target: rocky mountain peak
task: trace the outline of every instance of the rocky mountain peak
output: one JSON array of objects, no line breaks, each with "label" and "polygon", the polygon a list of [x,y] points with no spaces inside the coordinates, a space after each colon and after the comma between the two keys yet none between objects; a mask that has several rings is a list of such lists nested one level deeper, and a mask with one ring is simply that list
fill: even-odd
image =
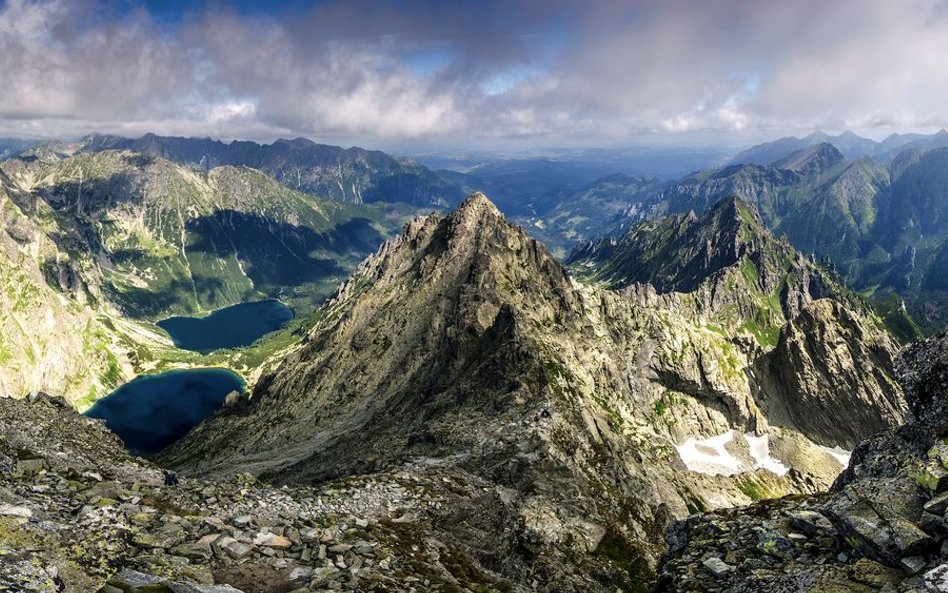
[{"label": "rocky mountain peak", "polygon": [[459,206],[454,211],[451,216],[455,218],[478,218],[482,216],[489,216],[495,219],[503,218],[501,213],[489,198],[482,192],[476,191],[469,194]]},{"label": "rocky mountain peak", "polygon": [[705,224],[709,225],[719,234],[731,237],[737,242],[746,242],[766,233],[766,226],[754,206],[737,196],[728,196],[718,201],[709,211]]},{"label": "rocky mountain peak", "polygon": [[618,240],[610,237],[580,245],[566,261],[580,274],[606,280],[611,287],[620,288],[635,283],[650,283],[661,293],[672,291],[690,292],[706,279],[723,269],[735,265],[745,256],[753,257],[755,264],[763,260],[764,252],[771,248],[778,249],[780,244],[769,232],[753,206],[732,195],[719,201],[710,209],[696,216],[692,213],[640,223],[632,227]]},{"label": "rocky mountain peak", "polygon": [[513,230],[493,203],[482,192],[474,192],[467,196],[460,206],[446,217],[446,230],[454,241],[463,240],[464,236],[479,233],[490,227],[499,225],[506,228],[499,232],[506,232],[507,228]]},{"label": "rocky mountain peak", "polygon": [[804,175],[822,172],[844,161],[845,157],[834,145],[828,142],[821,143],[798,150],[774,162],[772,166],[776,168],[789,170]]},{"label": "rocky mountain peak", "polygon": [[[661,272],[702,278],[694,294],[659,294],[645,285],[617,292],[575,282],[543,246],[506,220],[483,194],[471,194],[455,212],[418,218],[361,265],[332,301],[305,322],[305,337],[270,360],[248,399],[223,409],[159,457],[182,474],[181,486],[163,490],[156,467],[132,468],[116,489],[93,496],[82,483],[81,501],[59,488],[60,476],[75,475],[66,467],[20,484],[12,502],[33,511],[54,502],[58,519],[68,525],[76,508],[122,506],[122,514],[101,515],[103,523],[75,523],[65,532],[70,541],[84,540],[82,529],[141,522],[144,509],[131,499],[166,493],[174,505],[208,510],[204,521],[184,522],[171,512],[134,531],[131,546],[101,551],[121,566],[152,575],[156,567],[141,550],[154,548],[156,563],[174,555],[224,570],[268,561],[319,588],[344,565],[352,588],[369,589],[360,579],[424,576],[453,584],[502,583],[473,589],[524,591],[605,592],[651,582],[661,550],[661,533],[670,521],[699,510],[749,502],[763,489],[770,495],[807,492],[829,484],[841,467],[827,453],[815,450],[792,413],[783,414],[766,341],[781,316],[769,263],[750,254],[786,254],[771,245],[752,208],[730,199],[703,215],[665,219],[639,231],[638,244],[655,246],[655,262],[685,248],[683,258]],[[849,345],[846,313],[817,305],[785,349],[803,375],[820,375],[820,393],[832,393],[842,372],[821,372],[831,353],[840,371],[882,364]],[[5,432],[22,448],[34,424],[30,412],[47,418],[44,403],[29,411],[0,405],[0,473],[19,461],[2,447]],[[686,447],[688,440],[729,437],[725,475],[701,470],[702,449]],[[239,168],[212,169],[207,184],[217,184]],[[793,413],[808,417],[817,412],[803,398]],[[246,479],[245,472],[288,488],[278,490]],[[96,577],[124,579],[138,575],[99,570]],[[805,341],[812,331],[828,339],[812,347]],[[180,567],[160,572],[171,579],[185,578]],[[285,519],[261,518],[259,509],[269,509]],[[862,397],[857,404],[878,410],[878,403]],[[792,282],[802,307],[810,299]],[[239,585],[228,571],[214,578]],[[402,496],[408,490],[420,493],[416,503]],[[125,153],[98,156],[121,162]],[[830,433],[827,446],[843,442]],[[714,266],[737,257],[738,265]],[[342,517],[325,517],[335,507]],[[342,499],[356,506],[334,507]]]}]

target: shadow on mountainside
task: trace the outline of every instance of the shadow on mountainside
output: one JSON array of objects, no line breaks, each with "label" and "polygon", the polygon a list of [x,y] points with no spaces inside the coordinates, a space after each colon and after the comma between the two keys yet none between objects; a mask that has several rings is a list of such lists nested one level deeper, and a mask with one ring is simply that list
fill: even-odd
[{"label": "shadow on mountainside", "polygon": [[236,253],[244,266],[246,274],[257,286],[268,287],[291,286],[320,281],[329,277],[344,275],[347,271],[338,261],[338,254],[362,258],[384,241],[384,237],[374,228],[368,219],[355,218],[338,225],[328,232],[320,233],[310,228],[276,221],[255,213],[247,213],[231,210],[224,210],[189,220],[185,226],[190,239],[187,251],[208,253],[223,259]]}]

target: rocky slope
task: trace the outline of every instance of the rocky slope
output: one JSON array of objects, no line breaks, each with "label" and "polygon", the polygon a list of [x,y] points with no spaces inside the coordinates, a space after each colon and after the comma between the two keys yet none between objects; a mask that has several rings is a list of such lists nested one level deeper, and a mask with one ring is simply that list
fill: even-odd
[{"label": "rocky slope", "polygon": [[[645,284],[614,292],[576,283],[542,246],[508,223],[485,197],[474,193],[455,213],[418,219],[359,268],[309,331],[302,347],[261,379],[250,399],[222,411],[164,454],[162,460],[193,476],[226,478],[244,470],[278,483],[297,484],[376,472],[450,472],[466,483],[480,484],[485,497],[465,498],[465,514],[478,528],[439,531],[439,537],[473,553],[470,561],[516,585],[558,591],[639,590],[651,580],[660,548],[658,539],[668,521],[695,511],[771,495],[824,488],[842,467],[824,447],[850,444],[858,427],[841,430],[829,437],[803,432],[777,405],[790,396],[772,389],[777,380],[769,361],[775,347],[763,348],[751,334],[730,338],[713,321],[719,314],[698,304],[715,300],[706,294],[659,293]],[[788,332],[784,351],[807,351],[800,373],[833,388],[852,390],[881,426],[895,425],[903,409],[897,394],[875,402],[878,385],[836,382],[833,370],[886,364],[847,342],[851,331],[891,348],[868,320],[806,297],[798,305],[836,332],[805,344]],[[712,471],[700,463],[709,456],[725,468]],[[711,437],[724,444],[719,452],[698,440]],[[458,521],[447,509],[434,526]],[[497,529],[500,536],[484,543],[483,530]],[[889,369],[879,368],[876,380],[883,381]],[[772,457],[779,452],[793,468]]]},{"label": "rocky slope", "polygon": [[357,262],[376,248],[413,208],[404,207],[348,205],[289,190],[264,174],[248,168],[225,166],[198,173],[164,159],[131,152],[104,151],[51,160],[21,159],[4,162],[1,166],[19,187],[31,193],[36,214],[54,219],[60,230],[54,237],[63,249],[85,259],[87,267],[96,269],[104,293],[128,315],[153,319],[173,314],[199,313],[254,298],[281,297],[306,312],[322,301]]},{"label": "rocky slope", "polygon": [[[126,453],[118,439],[99,422],[79,415],[63,400],[42,394],[27,401],[0,397],[0,591],[55,593],[286,593],[290,591],[528,591],[533,587],[512,585],[496,573],[470,560],[473,554],[487,555],[492,540],[507,527],[510,503],[506,494],[448,468],[393,472],[312,487],[272,487],[243,474],[221,483],[182,478],[177,486],[164,486],[163,469]],[[460,548],[454,540],[441,538],[444,533],[462,533],[483,543],[474,548]],[[490,501],[492,512],[481,516],[470,513],[483,502]],[[495,550],[494,565],[503,566],[505,550]]]},{"label": "rocky slope", "polygon": [[948,499],[948,443],[945,439],[945,427],[948,422],[948,334],[943,334],[903,350],[897,367],[913,414],[907,425],[883,433],[862,443],[853,455],[853,462],[826,495],[775,500],[749,507],[691,517],[669,531],[670,550],[663,565],[661,591],[845,591],[940,592],[948,589],[948,542],[944,516]]},{"label": "rocky slope", "polygon": [[[823,444],[842,443],[849,449],[864,437],[897,423],[903,411],[891,376],[895,347],[869,309],[833,275],[769,233],[753,207],[736,198],[725,198],[699,217],[693,213],[634,224],[620,239],[606,238],[580,245],[566,262],[578,275],[613,288],[625,288],[641,282],[655,287],[659,293],[689,293],[696,301],[696,309],[713,318],[724,333],[731,335],[749,332],[768,353],[757,360],[765,372],[756,383],[770,419],[804,428],[805,433]],[[853,429],[834,423],[832,414],[837,407],[872,416],[852,423]],[[867,372],[855,360],[872,361]]]},{"label": "rocky slope", "polygon": [[[71,400],[94,397],[113,388],[132,374],[129,346],[118,338],[116,330],[116,314],[105,302],[95,283],[89,283],[82,262],[67,248],[55,240],[63,231],[44,208],[37,214],[33,196],[22,190],[0,171],[0,298],[0,397],[21,396],[40,390],[49,390],[66,395]],[[147,334],[141,329],[126,324],[127,333]]]},{"label": "rocky slope", "polygon": [[228,144],[210,139],[167,137],[147,134],[136,140],[115,136],[92,136],[85,139],[78,150],[84,152],[96,152],[106,150],[128,150],[144,155],[163,158],[180,164],[205,170],[220,166],[245,166],[260,170],[292,189],[318,196],[351,203],[386,202],[400,202],[429,207],[441,207],[456,204],[463,196],[458,188],[415,161],[395,158],[383,152],[318,144],[303,138],[289,140],[281,139],[267,146],[247,141],[235,141]]}]

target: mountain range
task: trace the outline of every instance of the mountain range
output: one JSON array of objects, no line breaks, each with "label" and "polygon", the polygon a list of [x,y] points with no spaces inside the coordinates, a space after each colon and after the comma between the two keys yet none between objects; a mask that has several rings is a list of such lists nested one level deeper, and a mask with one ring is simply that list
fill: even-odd
[{"label": "mountain range", "polygon": [[60,241],[92,261],[114,303],[130,316],[154,319],[173,314],[201,312],[263,296],[278,296],[296,303],[310,303],[310,309],[328,295],[354,265],[375,248],[404,217],[416,211],[410,206],[348,204],[293,191],[257,170],[239,166],[222,166],[200,173],[162,158],[134,152],[109,150],[85,153],[57,160],[16,159],[2,164],[9,178],[31,194],[29,206],[56,220],[63,231]]},{"label": "mountain range", "polygon": [[850,161],[831,144],[821,143],[785,154],[769,165],[735,165],[696,172],[674,182],[608,176],[561,200],[554,210],[545,217],[518,217],[521,222],[562,256],[600,235],[618,237],[636,222],[674,214],[706,211],[719,201],[736,196],[755,205],[766,225],[801,252],[813,255],[840,275],[844,282],[871,300],[899,338],[906,341],[942,329],[948,321],[945,292],[939,279],[947,261],[948,235],[941,181],[948,149],[908,150],[886,165],[865,157]]},{"label": "mountain range", "polygon": [[880,162],[888,162],[894,159],[898,154],[907,150],[927,150],[948,147],[948,130],[942,129],[932,134],[892,134],[881,141],[875,141],[857,135],[850,130],[834,136],[817,130],[802,138],[794,137],[786,137],[754,146],[741,152],[731,159],[730,164],[749,164],[768,165],[795,151],[826,143],[831,144],[849,159],[858,159],[864,157],[870,157]]},{"label": "mountain range", "polygon": [[55,391],[84,408],[139,372],[184,356],[169,348],[171,342],[153,322],[172,315],[203,314],[214,309],[254,299],[281,298],[303,318],[328,298],[357,263],[419,211],[414,205],[385,203],[351,204],[292,190],[256,169],[228,165],[200,171],[157,157],[129,151],[103,150],[41,157],[29,155],[0,163],[0,184],[3,188],[6,265],[4,271],[5,302],[0,377],[5,395],[19,395],[40,390]]},{"label": "mountain range", "polygon": [[[148,136],[135,140],[109,136],[38,145],[0,164],[1,389],[0,442],[0,587],[47,590],[230,593],[347,590],[539,591],[844,590],[921,583],[938,569],[947,472],[942,459],[945,336],[899,349],[948,320],[942,270],[948,269],[943,179],[948,149],[909,150],[888,161],[850,158],[823,141],[783,153],[767,164],[737,164],[693,173],[674,181],[620,174],[593,181],[542,179],[529,191],[523,162],[486,172],[496,184],[509,172],[515,186],[497,207],[483,192],[459,193],[481,180],[474,173],[452,176],[382,153],[282,140],[269,145]],[[248,386],[177,443],[148,460],[132,456],[101,423],[75,413],[132,376],[155,369],[213,364],[239,369]],[[199,314],[231,304],[276,296],[298,312],[294,324],[258,346],[206,356],[178,351],[153,322],[172,314]],[[161,476],[171,469],[181,477],[177,485]]]},{"label": "mountain range", "polygon": [[107,135],[92,135],[74,143],[48,142],[21,154],[25,157],[58,157],[105,151],[129,151],[149,157],[158,157],[199,171],[227,165],[249,167],[263,172],[291,189],[344,202],[365,203],[382,201],[441,207],[456,204],[463,196],[460,190],[415,161],[408,159],[398,159],[383,152],[318,144],[304,138],[280,139],[269,145],[246,141],[222,142],[218,140],[162,136],[148,134],[136,139]]},{"label": "mountain range", "polygon": [[[946,294],[939,280],[948,248],[948,231],[941,179],[948,160],[948,149],[903,152],[887,166],[868,159],[848,160],[833,146],[825,143],[797,151],[769,166],[741,165],[697,173],[676,182],[649,197],[648,216],[669,212],[703,211],[725,196],[737,195],[755,204],[768,226],[803,252],[828,258],[849,285],[883,303],[893,295],[903,298],[911,317],[927,332],[937,331],[948,322]],[[913,336],[904,323],[899,323],[906,339]]]}]

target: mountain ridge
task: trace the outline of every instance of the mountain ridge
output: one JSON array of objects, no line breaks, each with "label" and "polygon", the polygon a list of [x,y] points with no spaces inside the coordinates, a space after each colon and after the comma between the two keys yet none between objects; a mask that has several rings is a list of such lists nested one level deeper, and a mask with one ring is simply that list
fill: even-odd
[{"label": "mountain ridge", "polygon": [[129,150],[151,156],[158,156],[181,164],[206,170],[223,165],[241,165],[260,170],[292,189],[345,202],[358,203],[381,201],[410,203],[415,205],[443,207],[456,203],[461,198],[460,191],[417,162],[395,158],[379,150],[368,150],[356,147],[347,148],[317,143],[303,138],[279,139],[270,144],[238,140],[226,143],[208,138],[165,137],[150,133],[136,139],[113,136],[89,136],[80,143],[79,152],[97,152],[105,150]]},{"label": "mountain ridge", "polygon": [[931,134],[891,134],[880,142],[858,136],[849,129],[835,136],[819,131],[815,131],[801,138],[790,136],[759,144],[744,150],[731,159],[730,164],[749,164],[768,165],[793,152],[821,143],[831,143],[849,159],[856,159],[864,157],[871,157],[885,162],[893,160],[899,153],[912,149],[930,149],[948,146],[948,135],[943,129]]},{"label": "mountain ridge", "polygon": [[346,204],[290,190],[256,169],[223,165],[200,173],[163,159],[134,152],[112,150],[86,153],[54,161],[6,161],[2,166],[18,185],[34,194],[67,231],[74,249],[86,252],[92,266],[99,266],[110,297],[132,317],[155,319],[170,314],[199,313],[240,302],[250,297],[282,297],[305,309],[321,301],[345,275],[345,271],[378,246],[403,212],[414,214],[412,206]]},{"label": "mountain ridge", "polygon": [[[739,165],[699,172],[650,193],[631,208],[625,226],[639,220],[670,214],[705,211],[720,199],[734,194],[755,205],[768,226],[778,235],[785,235],[798,250],[823,258],[827,256],[841,276],[853,288],[872,298],[901,340],[908,341],[943,328],[948,312],[944,293],[930,271],[940,259],[948,232],[936,197],[940,189],[940,171],[947,154],[943,148],[927,151],[907,151],[886,167],[867,158],[851,161],[832,158],[814,169],[799,173],[774,166]],[[805,157],[806,151],[792,158]],[[824,157],[833,153],[824,149]]]},{"label": "mountain ridge", "polygon": [[[783,477],[755,467],[748,453],[745,469],[732,478],[686,470],[674,451],[674,443],[727,431],[768,433],[768,409],[776,422],[780,412],[753,391],[769,389],[765,382],[750,381],[746,368],[768,375],[766,353],[750,339],[728,341],[709,328],[687,294],[659,295],[644,288],[615,293],[576,283],[543,246],[506,221],[485,195],[472,193],[454,213],[418,218],[361,265],[307,331],[303,346],[264,374],[249,400],[216,415],[161,455],[161,460],[191,476],[227,478],[239,467],[277,483],[297,484],[401,469],[419,473],[448,468],[493,487],[517,492],[508,511],[525,522],[508,537],[528,538],[543,559],[533,566],[545,583],[556,577],[564,590],[590,590],[561,559],[568,548],[606,569],[590,557],[607,533],[640,563],[612,565],[596,588],[627,579],[649,579],[660,551],[653,540],[673,516],[682,517],[691,509],[733,504],[757,488],[780,493],[811,491],[841,467],[787,422],[770,431],[789,450],[810,451],[811,464]],[[872,402],[872,390],[860,392],[884,426],[898,421],[899,403]],[[528,560],[518,553],[502,574],[520,583]],[[535,510],[558,517],[556,525],[540,528]],[[838,321],[816,301],[817,314],[831,328]],[[830,438],[830,445],[853,442],[843,430]],[[511,540],[503,539],[490,545],[505,547]],[[861,363],[860,351],[846,347]]]}]

